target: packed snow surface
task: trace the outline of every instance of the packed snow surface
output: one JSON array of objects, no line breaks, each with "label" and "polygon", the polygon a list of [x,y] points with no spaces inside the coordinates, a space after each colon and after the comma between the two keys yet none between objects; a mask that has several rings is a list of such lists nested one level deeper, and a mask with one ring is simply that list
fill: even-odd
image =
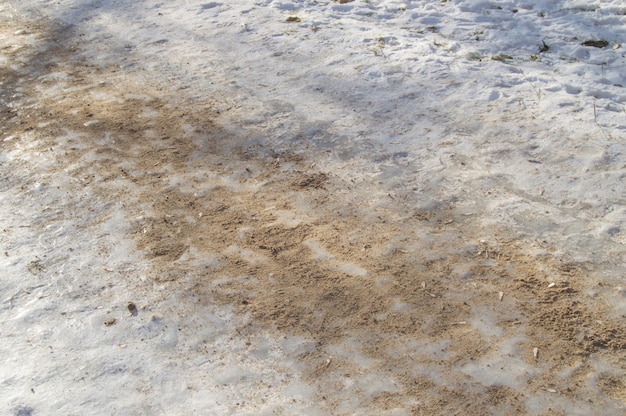
[{"label": "packed snow surface", "polygon": [[623,1],[480,1],[466,0],[390,1],[153,1],[8,0],[0,4],[0,144],[0,413],[9,415],[368,414],[514,414],[623,415],[626,410],[626,277],[626,6]]}]

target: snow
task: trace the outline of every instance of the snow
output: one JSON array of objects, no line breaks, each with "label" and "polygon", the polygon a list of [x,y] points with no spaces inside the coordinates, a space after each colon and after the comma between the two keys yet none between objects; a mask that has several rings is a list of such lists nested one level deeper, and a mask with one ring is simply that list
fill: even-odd
[{"label": "snow", "polygon": [[[395,207],[387,195],[402,199],[420,194],[414,209],[428,210],[454,204],[460,214],[479,221],[486,230],[501,226],[526,239],[547,243],[575,262],[598,265],[595,278],[604,278],[606,289],[593,289],[605,296],[616,316],[626,314],[623,271],[626,266],[626,202],[624,188],[626,157],[626,7],[621,0],[585,1],[411,1],[371,0],[350,2],[274,0],[212,2],[191,0],[155,1],[10,0],[0,5],[2,19],[18,22],[41,19],[68,25],[80,40],[80,50],[96,68],[113,63],[130,76],[183,96],[198,109],[211,104],[225,114],[220,120],[225,132],[270,146],[278,154],[286,150],[314,155],[317,167],[343,180],[378,184],[377,193],[335,195],[374,213]],[[238,332],[251,318],[226,307],[189,301],[185,277],[174,286],[151,280],[150,265],[127,236],[132,224],[143,219],[129,217],[122,201],[101,200],[88,192],[79,193],[71,175],[50,178],[42,172],[55,166],[54,153],[37,150],[37,138],[0,130],[0,139],[17,145],[0,153],[1,167],[22,166],[0,190],[2,236],[0,334],[0,409],[13,415],[62,414],[383,414],[385,410],[369,408],[365,397],[401,391],[396,375],[368,370],[371,359],[349,345],[335,345],[327,351],[366,370],[338,382],[343,396],[336,410],[319,403],[318,388],[305,379],[300,357],[314,349],[314,341],[291,334],[278,339],[271,330],[259,329],[243,338]],[[458,369],[482,384],[496,383],[518,389],[532,376],[519,356],[518,339],[507,338],[482,360]],[[540,415],[556,403],[569,414],[622,414],[625,402],[607,399],[602,408],[545,392],[527,396],[527,413]],[[219,186],[256,190],[265,184],[243,185],[237,177],[218,177],[210,169],[169,177],[169,185],[200,196]],[[313,258],[324,267],[360,279],[372,279],[370,271],[327,250],[323,241],[307,240]],[[240,247],[235,240],[226,251],[201,259],[192,246],[179,261],[200,268],[215,268],[223,256],[238,256],[252,265],[267,261],[263,254]],[[468,316],[468,324],[487,337],[499,338],[503,333],[484,308]],[[65,73],[52,73],[40,81],[39,94],[49,97],[66,95]],[[2,33],[2,45],[36,48],[42,45],[33,32]],[[158,114],[148,105],[155,97],[130,92],[123,98],[147,103],[141,115],[148,125]],[[438,237],[417,232],[423,256],[436,258]],[[311,220],[276,208],[277,223],[291,228]],[[448,383],[455,383],[429,365],[416,366],[411,370]],[[26,72],[29,68],[2,50],[0,66]],[[59,143],[80,147],[81,133],[68,130]],[[581,45],[585,40],[608,40],[604,49]],[[444,340],[440,348],[418,347],[435,358],[448,344]],[[121,100],[94,90],[91,96],[102,102]],[[130,301],[143,306],[135,318],[124,307]],[[89,118],[83,126],[98,130],[101,121]],[[133,189],[129,178],[109,186]],[[397,300],[396,313],[411,309],[411,305]],[[453,276],[462,280],[470,270],[452,270]],[[404,247],[401,242],[390,242],[389,252]],[[293,201],[304,213],[308,201]],[[468,252],[482,243],[468,240]],[[600,359],[595,371],[609,371]],[[410,414],[397,407],[386,414]],[[590,379],[588,390],[599,391]],[[485,230],[484,240],[495,239]]]}]

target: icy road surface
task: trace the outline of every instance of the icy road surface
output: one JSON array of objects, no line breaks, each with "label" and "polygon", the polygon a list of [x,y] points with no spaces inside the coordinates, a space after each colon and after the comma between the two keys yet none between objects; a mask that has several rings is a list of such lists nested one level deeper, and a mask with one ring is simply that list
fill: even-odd
[{"label": "icy road surface", "polygon": [[626,58],[626,7],[622,1],[238,1],[8,1],[0,3],[0,411],[9,415],[301,415],[623,415],[626,411]]}]

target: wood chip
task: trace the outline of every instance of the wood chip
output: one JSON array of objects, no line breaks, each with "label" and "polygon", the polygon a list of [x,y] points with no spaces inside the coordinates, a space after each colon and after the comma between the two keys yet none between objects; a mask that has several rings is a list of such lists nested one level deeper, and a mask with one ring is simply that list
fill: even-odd
[{"label": "wood chip", "polygon": [[556,286],[556,283],[553,282],[549,284],[548,287],[548,288],[552,288]]},{"label": "wood chip", "polygon": [[500,291],[498,295],[499,299],[499,301],[502,301],[503,300],[504,292]]},{"label": "wood chip", "polygon": [[539,351],[537,347],[533,348],[533,355],[535,359],[538,359],[538,351]]}]

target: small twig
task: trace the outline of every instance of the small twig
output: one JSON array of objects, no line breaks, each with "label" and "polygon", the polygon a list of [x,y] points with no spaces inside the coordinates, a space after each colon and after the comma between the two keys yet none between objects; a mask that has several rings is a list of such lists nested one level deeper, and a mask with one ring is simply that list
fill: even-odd
[{"label": "small twig", "polygon": [[602,62],[601,65],[601,70],[602,78],[600,78],[604,81],[605,80],[605,76],[604,67],[606,63],[607,62]]},{"label": "small twig", "polygon": [[[535,86],[527,77],[525,73],[522,69],[522,68],[517,67],[520,71],[525,80],[529,83],[537,96],[539,102],[541,101],[541,97],[540,93]],[[526,107],[525,104],[524,107]]]},{"label": "small twig", "polygon": [[594,122],[599,128],[607,139],[611,140],[611,135],[607,133],[597,120],[597,109],[595,101],[593,104],[594,118]]}]

